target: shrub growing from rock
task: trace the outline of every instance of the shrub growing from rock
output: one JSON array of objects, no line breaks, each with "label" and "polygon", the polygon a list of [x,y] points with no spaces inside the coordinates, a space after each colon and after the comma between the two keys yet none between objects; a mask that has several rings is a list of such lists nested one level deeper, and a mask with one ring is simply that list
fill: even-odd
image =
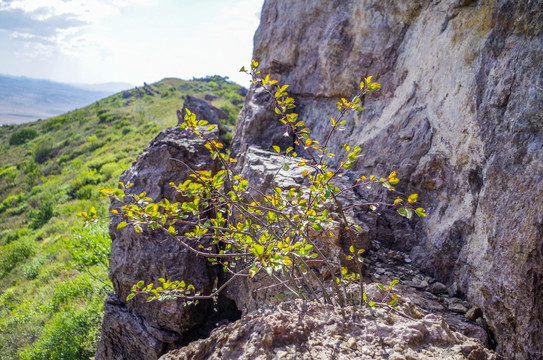
[{"label": "shrub growing from rock", "polygon": [[[339,113],[337,119],[331,118],[329,132],[322,144],[310,136],[310,130],[294,111],[296,102],[287,92],[288,85],[280,85],[268,76],[261,77],[254,61],[249,72],[254,84],[261,87],[273,99],[279,120],[285,126],[285,136],[293,138],[292,146],[283,149],[275,145],[272,149],[282,158],[282,165],[278,172],[289,172],[293,166],[301,170],[307,187],[275,188],[265,193],[258,189],[258,184],[251,184],[239,174],[235,167],[237,160],[228,156],[223,150],[223,144],[207,136],[216,128],[187,109],[181,128],[202,138],[212,158],[220,164],[220,170],[194,170],[178,159],[192,174],[190,179],[178,184],[170,183],[186,201],[173,203],[166,199],[156,201],[148,197],[146,193],[130,194],[130,184],[123,184],[117,189],[101,189],[102,194],[125,204],[118,210],[112,210],[112,216],[120,216],[125,219],[117,225],[118,230],[130,225],[136,232],[159,231],[174,239],[196,256],[204,257],[228,274],[228,279],[208,293],[199,293],[189,281],[160,278],[157,285],[140,281],[132,287],[128,300],[139,294],[147,294],[147,301],[179,299],[188,305],[200,300],[214,298],[235,279],[268,276],[272,287],[278,287],[298,297],[341,306],[351,305],[394,306],[398,298],[391,291],[397,280],[382,288],[387,295],[382,303],[369,302],[364,294],[362,272],[363,254],[365,250],[357,246],[356,236],[363,229],[347,214],[348,209],[339,198],[355,188],[381,186],[390,191],[395,191],[394,185],[399,182],[395,170],[385,177],[371,175],[358,177],[355,184],[342,187],[339,180],[343,171],[351,167],[361,155],[361,147],[344,144],[342,154],[330,153],[328,146],[329,139],[344,130],[347,123],[346,116],[349,112],[363,110],[361,99],[369,92],[381,87],[369,77],[361,83],[359,92],[350,100],[343,98],[336,104]],[[422,217],[426,216],[424,209],[416,206],[418,194],[398,195],[393,202],[371,201],[356,205],[376,210],[380,207],[393,207],[402,216],[410,218],[415,214]],[[350,244],[348,254],[341,260],[326,244],[338,232],[346,232]],[[330,271],[332,281],[325,283],[312,269],[324,266]],[[96,211],[93,207],[89,212],[78,214],[88,220],[97,220]],[[359,284],[359,293],[355,295],[347,289],[354,283]],[[190,226],[190,232],[178,233],[178,227]],[[351,265],[346,267],[343,260]]]}]

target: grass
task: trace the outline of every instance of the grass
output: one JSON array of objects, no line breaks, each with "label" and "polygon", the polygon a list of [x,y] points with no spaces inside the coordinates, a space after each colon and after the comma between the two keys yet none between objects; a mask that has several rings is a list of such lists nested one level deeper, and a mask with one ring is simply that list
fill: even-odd
[{"label": "grass", "polygon": [[189,94],[203,99],[207,93],[219,96],[212,103],[228,112],[228,118],[222,126],[229,136],[242,103],[242,88],[220,77],[215,76],[190,81],[168,78],[156,83],[117,94],[80,109],[49,119],[25,124],[0,127],[0,359],[87,359],[93,356],[103,311],[103,300],[112,287],[107,277],[110,240],[106,224],[84,229],[75,214],[95,206],[100,215],[107,216],[108,200],[99,197],[98,190],[103,187],[115,187],[122,170],[128,168],[138,154],[159,131],[177,124],[176,110],[182,108],[184,96]]}]

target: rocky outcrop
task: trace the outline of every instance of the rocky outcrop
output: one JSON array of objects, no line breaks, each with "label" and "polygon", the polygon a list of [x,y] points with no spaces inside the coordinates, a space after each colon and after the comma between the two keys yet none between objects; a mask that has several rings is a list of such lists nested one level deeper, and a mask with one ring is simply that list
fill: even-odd
[{"label": "rocky outcrop", "polygon": [[[177,115],[178,115],[179,124],[183,123],[187,108],[192,112],[196,114],[198,119],[203,119],[207,120],[211,124],[220,124],[221,120],[225,120],[228,118],[228,114],[223,110],[213,106],[206,101],[206,100],[200,99],[190,95],[185,96],[185,100],[182,111],[178,111]],[[206,99],[209,97],[206,94]]]},{"label": "rocky outcrop", "polygon": [[[370,173],[385,174],[397,169],[402,180],[398,189],[407,192],[419,192],[430,216],[423,221],[405,221],[383,210],[377,219],[361,211],[359,218],[372,226],[383,245],[407,252],[415,264],[434,276],[454,295],[464,297],[479,307],[497,341],[497,350],[509,359],[539,359],[543,354],[543,269],[539,266],[543,259],[543,146],[543,76],[540,66],[543,49],[543,2],[529,0],[449,1],[384,1],[266,0],[260,26],[255,36],[254,57],[261,63],[261,72],[290,85],[289,91],[297,100],[297,111],[319,140],[324,136],[329,117],[333,117],[337,97],[354,94],[362,78],[371,74],[383,87],[363,100],[366,111],[350,115],[345,132],[331,143],[331,151],[339,154],[343,142],[361,146],[365,155],[346,175],[352,178]],[[288,147],[293,139],[283,136],[284,128],[277,122],[269,98],[259,88],[251,87],[238,123],[233,149],[234,154],[244,154],[252,145],[268,150],[272,144]]]},{"label": "rocky outcrop", "polygon": [[[195,257],[177,242],[164,233],[148,230],[137,234],[130,225],[117,231],[117,226],[122,219],[113,216],[110,223],[111,247],[110,276],[116,294],[110,294],[105,304],[105,311],[100,339],[95,359],[156,359],[170,349],[176,348],[205,334],[209,322],[219,321],[221,317],[215,313],[220,310],[227,318],[232,315],[227,302],[218,305],[205,301],[186,307],[181,302],[171,301],[146,303],[144,297],[137,297],[127,303],[125,299],[137,281],[156,282],[158,278],[181,279],[194,285],[197,291],[209,292],[217,279],[217,272],[209,264],[205,258]],[[135,184],[127,192],[139,194],[145,191],[148,197],[158,200],[166,198],[172,201],[183,201],[169,182],[178,183],[188,179],[190,172],[180,160],[195,170],[212,169],[215,165],[200,139],[178,128],[171,128],[160,133],[138,157],[132,166],[122,174],[120,181],[126,185]],[[118,209],[122,204],[113,202],[110,209]],[[217,131],[207,134],[216,139]],[[177,229],[181,233],[186,230],[181,227]]]},{"label": "rocky outcrop", "polygon": [[497,356],[476,342],[450,329],[444,320],[439,316],[430,314],[423,317],[411,303],[403,309],[411,319],[383,309],[344,309],[343,313],[334,307],[299,301],[291,301],[272,308],[262,308],[227,326],[222,326],[214,330],[209,338],[197,341],[183,348],[164,355],[160,360],[228,360],[315,359],[463,359],[497,360]]}]

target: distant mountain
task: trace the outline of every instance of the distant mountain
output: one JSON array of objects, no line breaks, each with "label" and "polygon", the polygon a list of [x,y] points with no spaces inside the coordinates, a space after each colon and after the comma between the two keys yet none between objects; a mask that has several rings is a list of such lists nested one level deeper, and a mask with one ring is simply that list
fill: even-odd
[{"label": "distant mountain", "polygon": [[0,124],[18,124],[52,117],[87,105],[125,89],[133,87],[129,84],[113,83],[86,85],[79,85],[60,83],[51,81],[5,75],[0,75]]}]

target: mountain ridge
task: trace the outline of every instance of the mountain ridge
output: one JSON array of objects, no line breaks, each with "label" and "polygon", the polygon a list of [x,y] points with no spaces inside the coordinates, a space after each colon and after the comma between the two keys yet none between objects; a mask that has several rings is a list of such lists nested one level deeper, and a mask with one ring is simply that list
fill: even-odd
[{"label": "mountain ridge", "polygon": [[50,118],[87,105],[116,93],[134,87],[126,83],[80,84],[71,84],[42,79],[28,78],[30,77],[0,74],[0,125],[9,124],[19,124],[40,119]]}]

